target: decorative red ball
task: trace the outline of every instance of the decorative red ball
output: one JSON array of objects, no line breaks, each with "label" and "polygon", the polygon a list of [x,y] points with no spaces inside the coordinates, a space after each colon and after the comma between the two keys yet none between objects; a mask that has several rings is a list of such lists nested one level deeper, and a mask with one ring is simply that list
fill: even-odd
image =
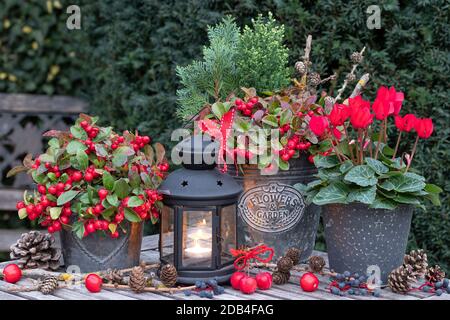
[{"label": "decorative red ball", "polygon": [[256,280],[258,288],[262,290],[267,290],[271,288],[272,284],[272,275],[268,272],[261,272],[256,275]]},{"label": "decorative red ball", "polygon": [[312,273],[308,272],[309,273],[305,273],[300,279],[300,285],[303,290],[307,292],[312,292],[318,289],[319,283],[319,281],[317,277]]},{"label": "decorative red ball", "polygon": [[246,277],[246,274],[242,272],[234,272],[231,277],[230,280],[231,286],[236,290],[240,290],[240,282],[243,277]]},{"label": "decorative red ball", "polygon": [[252,277],[246,276],[242,278],[239,284],[240,289],[242,293],[247,294],[251,294],[255,292],[257,288],[257,281]]},{"label": "decorative red ball", "polygon": [[102,287],[102,278],[100,277],[96,274],[90,274],[86,277],[85,282],[85,286],[87,289],[89,291],[93,293],[100,292]]},{"label": "decorative red ball", "polygon": [[19,281],[20,280],[22,276],[22,272],[20,268],[15,264],[8,264],[3,270],[3,272],[4,280],[9,283],[15,283]]}]

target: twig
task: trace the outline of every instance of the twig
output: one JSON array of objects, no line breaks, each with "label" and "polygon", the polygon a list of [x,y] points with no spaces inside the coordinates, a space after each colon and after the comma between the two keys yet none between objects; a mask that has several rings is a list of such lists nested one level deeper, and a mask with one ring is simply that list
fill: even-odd
[{"label": "twig", "polygon": [[369,80],[370,76],[370,74],[369,73],[365,73],[360,79],[356,85],[351,95],[350,94],[350,98],[354,98],[354,97],[359,95]]},{"label": "twig", "polygon": [[337,75],[335,72],[333,75],[328,76],[328,77],[321,80],[320,83],[320,84],[336,79]]},{"label": "twig", "polygon": [[[172,288],[168,288],[164,287],[160,288],[148,287],[144,288],[143,291],[148,292],[170,292],[168,293],[182,292],[187,290],[191,290],[196,288],[195,284],[192,286],[182,287]],[[129,286],[125,285],[106,284],[102,284],[103,289],[104,288],[113,289],[128,290],[132,290]]]},{"label": "twig", "polygon": [[[345,89],[348,84],[349,81],[348,80],[349,77],[348,76],[354,75],[354,74],[359,63],[355,63],[357,64],[353,64],[351,71],[348,75],[344,81],[343,86],[338,90],[338,94],[334,100],[335,102],[342,98],[341,97],[341,96]],[[363,47],[363,48],[360,53],[362,56],[364,52],[366,47]]]},{"label": "twig", "polygon": [[310,62],[309,60],[311,49],[312,41],[312,37],[313,36],[309,35],[307,37],[305,49],[304,51],[305,53],[303,57],[303,61],[307,69],[305,70],[308,70],[309,62]]}]

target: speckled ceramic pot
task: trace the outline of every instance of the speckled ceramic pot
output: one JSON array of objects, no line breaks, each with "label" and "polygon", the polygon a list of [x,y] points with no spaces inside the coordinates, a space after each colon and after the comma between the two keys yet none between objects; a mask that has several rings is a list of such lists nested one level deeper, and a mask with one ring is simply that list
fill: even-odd
[{"label": "speckled ceramic pot", "polygon": [[325,235],[329,260],[330,268],[338,272],[350,271],[365,274],[370,266],[378,266],[380,270],[381,282],[386,283],[388,275],[393,269],[401,265],[406,249],[413,209],[411,206],[402,206],[394,210],[370,209],[367,205],[354,203],[347,205],[336,204],[332,205],[327,205],[322,208],[322,213],[325,229]]}]

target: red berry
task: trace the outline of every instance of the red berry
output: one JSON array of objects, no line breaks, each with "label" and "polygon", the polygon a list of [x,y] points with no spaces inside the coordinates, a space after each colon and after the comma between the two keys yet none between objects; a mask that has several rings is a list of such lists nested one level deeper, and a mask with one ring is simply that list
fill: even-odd
[{"label": "red berry", "polygon": [[142,138],[144,144],[147,144],[151,142],[151,138],[148,136],[143,136],[143,140]]},{"label": "red berry", "polygon": [[101,220],[101,230],[107,230],[109,226],[109,225],[108,221],[105,220]]},{"label": "red berry", "polygon": [[289,157],[293,157],[295,154],[295,150],[293,149],[289,149],[287,153],[289,156]]},{"label": "red berry", "polygon": [[72,175],[71,177],[73,181],[78,182],[83,178],[82,173],[79,171],[75,171]]},{"label": "red berry", "polygon": [[96,229],[94,223],[90,222],[86,224],[86,230],[88,233],[92,233],[96,231]]},{"label": "red berry", "polygon": [[48,192],[53,195],[55,195],[57,192],[57,188],[55,186],[51,186],[48,188]]},{"label": "red berry", "polygon": [[84,176],[85,181],[90,182],[94,179],[94,177],[92,173],[88,172],[86,172]]},{"label": "red berry", "polygon": [[25,203],[22,201],[18,201],[20,202],[17,202],[16,206],[17,210],[19,210],[23,208],[25,208]]},{"label": "red berry", "polygon": [[39,193],[45,195],[46,193],[46,187],[43,185],[38,185],[38,188],[37,189]]},{"label": "red berry", "polygon": [[90,274],[86,277],[85,282],[85,286],[87,290],[93,293],[96,293],[101,291],[103,279],[96,274]]},{"label": "red berry", "polygon": [[232,286],[235,290],[240,290],[240,282],[243,277],[246,277],[246,274],[242,272],[234,272],[231,277],[230,280],[230,282]]},{"label": "red berry", "polygon": [[100,212],[102,212],[104,208],[101,204],[97,204],[93,209],[94,214],[98,215],[102,213]]},{"label": "red berry", "polygon": [[22,276],[22,272],[20,268],[15,264],[8,264],[3,270],[3,272],[4,280],[9,283],[15,283],[19,281],[20,280]]},{"label": "red berry", "polygon": [[57,183],[56,187],[58,191],[64,191],[65,186],[64,183],[60,182],[58,183]]},{"label": "red berry", "polygon": [[271,288],[272,284],[272,275],[268,272],[260,272],[262,273],[258,273],[255,278],[257,283],[258,288],[262,290],[266,290]]},{"label": "red berry", "polygon": [[85,120],[84,120],[80,122],[80,126],[83,128],[85,128],[90,124]]},{"label": "red berry", "polygon": [[114,150],[118,148],[118,145],[113,143],[111,146],[112,149]]},{"label": "red berry", "polygon": [[53,226],[49,226],[47,229],[49,233],[52,233],[56,232],[56,231]]},{"label": "red berry", "polygon": [[250,99],[249,102],[253,104],[257,103],[258,102],[258,98],[256,97],[254,97]]},{"label": "red berry", "polygon": [[257,282],[254,278],[247,276],[246,276],[242,278],[239,284],[241,292],[242,292],[245,294],[251,294],[255,292],[257,288]]},{"label": "red berry", "polygon": [[62,216],[61,215],[60,220],[61,223],[66,225],[69,224],[70,220],[68,216]]},{"label": "red berry", "polygon": [[56,231],[60,231],[62,227],[61,223],[59,222],[61,221],[55,220],[52,225],[55,230]]},{"label": "red berry", "polygon": [[117,223],[121,223],[124,219],[124,215],[123,213],[119,213],[114,217],[114,221]]},{"label": "red berry", "polygon": [[70,207],[64,207],[62,210],[62,215],[68,217],[72,215],[72,212]]},{"label": "red berry", "polygon": [[43,211],[44,208],[43,208],[42,204],[39,203],[35,206],[34,211],[37,215],[40,215]]},{"label": "red berry", "polygon": [[288,161],[289,161],[291,157],[290,158],[289,154],[282,154],[281,157],[282,160],[287,162]]},{"label": "red berry", "polygon": [[94,225],[97,231],[98,230],[102,230],[102,226],[103,226],[102,222],[100,220],[96,220],[94,223]]},{"label": "red berry", "polygon": [[35,206],[32,204],[30,204],[26,206],[26,210],[27,214],[31,214],[34,213]]},{"label": "red berry", "polygon": [[125,140],[123,136],[119,136],[117,139],[118,144],[119,143],[123,143]]},{"label": "red berry", "polygon": [[119,237],[119,234],[117,230],[115,232],[111,233],[111,238],[115,238],[114,239]]},{"label": "red berry", "polygon": [[311,292],[317,290],[319,284],[319,280],[318,279],[313,273],[309,272],[304,274],[303,275],[300,279],[300,285],[303,290],[307,292]]},{"label": "red berry", "polygon": [[243,102],[242,100],[238,98],[238,99],[235,100],[235,104],[236,106],[240,106],[244,103]]},{"label": "red berry", "polygon": [[98,191],[98,195],[101,200],[105,199],[107,197],[108,193],[108,191],[107,190],[102,188],[103,189],[99,189]]},{"label": "red berry", "polygon": [[51,167],[51,164],[48,162],[45,163],[45,168],[48,169],[52,168]]}]

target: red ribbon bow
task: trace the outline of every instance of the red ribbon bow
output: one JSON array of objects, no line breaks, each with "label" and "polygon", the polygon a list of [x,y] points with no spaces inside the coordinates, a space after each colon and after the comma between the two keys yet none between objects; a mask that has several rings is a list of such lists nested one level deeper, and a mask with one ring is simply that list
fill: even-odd
[{"label": "red ribbon bow", "polygon": [[[271,261],[273,257],[274,253],[273,249],[265,245],[259,245],[253,248],[245,250],[234,249],[230,249],[230,253],[237,258],[234,262],[234,266],[236,270],[242,270],[247,267],[249,260],[254,259],[258,261],[263,263],[267,263]],[[269,251],[269,255],[265,258],[262,257]]]}]

